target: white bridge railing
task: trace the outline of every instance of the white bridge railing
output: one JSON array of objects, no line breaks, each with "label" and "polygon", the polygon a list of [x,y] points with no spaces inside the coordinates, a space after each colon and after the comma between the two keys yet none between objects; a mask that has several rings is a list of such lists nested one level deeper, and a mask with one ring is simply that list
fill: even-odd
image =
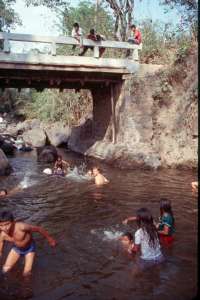
[{"label": "white bridge railing", "polygon": [[[0,49],[0,53],[2,51],[5,53],[10,53],[11,51],[11,46],[10,42],[12,41],[23,42],[45,43],[50,45],[51,47],[51,55],[56,56],[57,45],[80,45],[78,41],[75,38],[71,37],[60,36],[56,37],[46,36],[42,36],[26,34],[8,33],[4,32],[0,32],[0,41],[3,41],[3,49]],[[142,44],[140,45],[134,45],[127,42],[113,41],[108,40],[104,41],[95,42],[89,39],[84,38],[82,39],[81,40],[81,46],[86,46],[93,47],[94,49],[94,56],[95,58],[99,58],[99,48],[102,47],[107,48],[124,49],[128,49],[132,50],[133,54],[132,55],[132,59],[137,61],[138,59],[138,50],[142,50]]]}]

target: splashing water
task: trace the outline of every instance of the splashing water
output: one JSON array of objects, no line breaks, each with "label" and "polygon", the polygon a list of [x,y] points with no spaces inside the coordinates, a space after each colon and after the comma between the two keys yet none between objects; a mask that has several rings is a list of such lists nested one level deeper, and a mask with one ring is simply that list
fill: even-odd
[{"label": "splashing water", "polygon": [[29,187],[35,185],[33,184],[37,183],[37,180],[35,180],[31,179],[31,175],[34,175],[30,172],[27,172],[24,177],[19,184],[19,187],[23,189],[25,189]]},{"label": "splashing water", "polygon": [[93,235],[97,235],[98,237],[104,241],[108,241],[117,240],[121,235],[122,237],[123,232],[122,231],[118,231],[113,229],[114,230],[106,230],[99,232],[99,231],[95,229],[91,229],[90,232]]},{"label": "splashing water", "polygon": [[104,234],[103,240],[106,241],[112,240],[116,240],[124,233],[120,231],[112,231],[106,230],[105,229]]},{"label": "splashing water", "polygon": [[65,177],[76,181],[80,181],[91,180],[91,177],[86,174],[84,174],[84,172],[85,170],[83,165],[79,166],[80,167],[75,166],[71,171],[70,169],[68,173]]}]

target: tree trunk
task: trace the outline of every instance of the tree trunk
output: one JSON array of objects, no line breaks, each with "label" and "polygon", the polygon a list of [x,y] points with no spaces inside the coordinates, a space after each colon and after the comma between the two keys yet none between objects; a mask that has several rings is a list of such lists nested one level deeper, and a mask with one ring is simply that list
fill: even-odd
[{"label": "tree trunk", "polygon": [[112,8],[115,18],[115,35],[116,39],[123,41],[125,41],[127,37],[127,33],[133,19],[134,0],[107,0],[105,1],[109,3],[111,10]]}]

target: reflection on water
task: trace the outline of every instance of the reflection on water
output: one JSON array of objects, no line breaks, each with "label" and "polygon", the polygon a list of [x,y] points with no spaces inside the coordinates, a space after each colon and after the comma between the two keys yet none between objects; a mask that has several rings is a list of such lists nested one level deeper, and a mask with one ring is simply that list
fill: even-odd
[{"label": "reflection on water", "polygon": [[[75,300],[79,299],[96,300],[128,300],[132,299],[143,300],[155,299],[170,300],[185,300],[190,299],[196,294],[197,278],[196,274],[197,268],[197,200],[195,195],[191,193],[190,182],[195,180],[196,173],[189,171],[166,170],[160,171],[122,171],[103,165],[103,173],[110,179],[110,183],[103,187],[96,187],[92,181],[84,176],[83,158],[70,154],[62,155],[71,162],[72,170],[66,178],[49,176],[42,173],[43,169],[52,166],[37,163],[33,153],[26,153],[10,160],[15,172],[8,177],[1,178],[0,185],[8,189],[18,184],[26,188],[21,192],[0,201],[0,208],[9,209],[13,211],[16,218],[27,222],[44,226],[57,240],[59,245],[54,249],[50,248],[47,242],[39,235],[34,235],[37,243],[37,253],[32,276],[28,281],[22,278],[23,261],[22,260],[14,270],[4,278],[1,274],[0,299],[10,299],[59,300],[64,299]],[[136,261],[124,252],[119,246],[117,239],[121,233],[128,230],[135,231],[137,224],[123,225],[122,220],[126,217],[134,214],[138,208],[145,206],[151,210],[157,220],[159,214],[159,197],[167,197],[171,199],[176,220],[176,235],[173,247],[164,250],[166,262],[141,272],[136,272]],[[9,243],[5,247],[1,265],[4,261],[10,248]],[[73,168],[77,165],[83,168]]]}]

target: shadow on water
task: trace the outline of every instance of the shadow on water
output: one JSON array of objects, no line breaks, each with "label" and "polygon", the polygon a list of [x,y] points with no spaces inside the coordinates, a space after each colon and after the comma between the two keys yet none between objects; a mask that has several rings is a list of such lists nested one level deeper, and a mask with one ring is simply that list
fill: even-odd
[{"label": "shadow on water", "polygon": [[[59,245],[54,249],[50,248],[47,242],[39,235],[35,234],[37,253],[32,276],[27,280],[22,279],[23,260],[18,264],[9,275],[0,279],[0,299],[5,300],[31,299],[36,300],[59,300],[64,299],[75,300],[79,299],[96,300],[124,300],[128,299],[147,300],[151,299],[174,300],[189,300],[197,294],[197,198],[191,191],[190,182],[195,180],[196,173],[192,171],[167,170],[159,171],[122,171],[102,165],[103,172],[110,180],[110,184],[99,188],[84,176],[82,166],[84,161],[82,157],[63,152],[63,156],[72,163],[72,172],[65,178],[47,176],[41,172],[47,165],[37,163],[34,154],[21,155],[11,159],[11,163],[14,168],[14,173],[8,177],[0,179],[0,185],[9,189],[17,184],[25,185],[25,190],[0,201],[0,209],[9,209],[13,211],[16,218],[31,223],[41,225],[49,231],[57,240]],[[176,230],[175,241],[172,248],[164,249],[166,261],[160,265],[148,268],[141,272],[137,270],[136,259],[130,256],[121,249],[117,239],[122,232],[129,230],[135,232],[136,224],[123,225],[122,220],[126,217],[134,214],[137,209],[144,206],[150,208],[156,219],[159,215],[159,197],[167,197],[171,199],[176,220]],[[10,248],[9,244],[4,247],[4,253],[0,263],[3,263]]]}]

